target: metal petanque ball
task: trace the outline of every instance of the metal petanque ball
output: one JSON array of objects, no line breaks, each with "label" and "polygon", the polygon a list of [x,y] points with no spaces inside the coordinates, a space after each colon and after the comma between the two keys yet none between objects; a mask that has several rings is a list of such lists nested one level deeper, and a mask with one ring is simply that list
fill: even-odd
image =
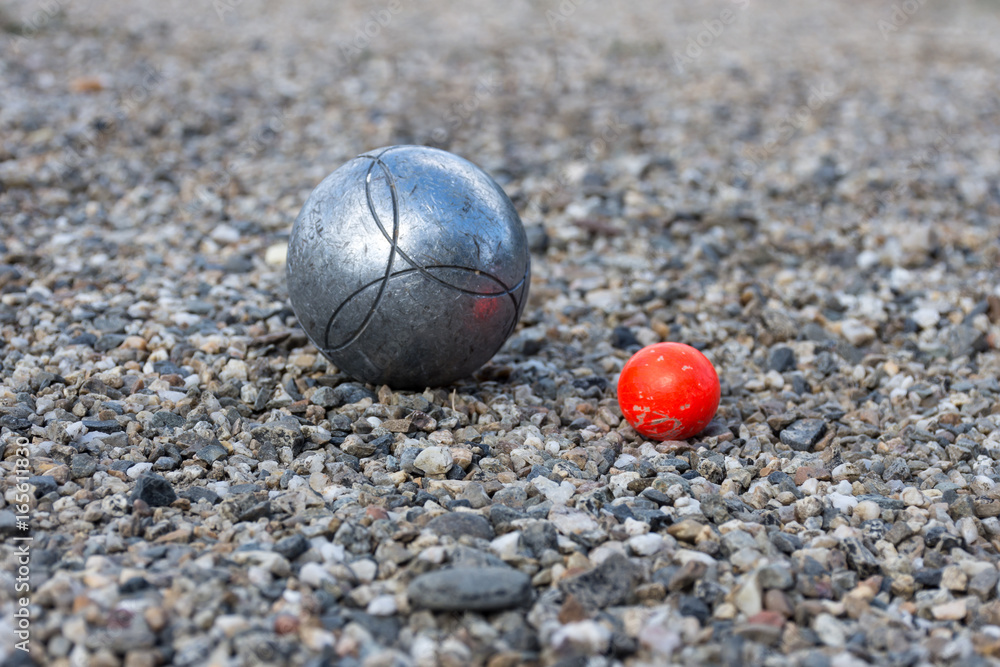
[{"label": "metal petanque ball", "polygon": [[330,174],[313,190],[292,227],[287,260],[287,281],[292,308],[310,340],[337,368],[362,381],[403,389],[444,385],[471,374],[491,358],[514,330],[528,295],[530,260],[524,229],[516,210],[502,189],[479,167],[446,151],[420,146],[392,146],[360,155]]}]

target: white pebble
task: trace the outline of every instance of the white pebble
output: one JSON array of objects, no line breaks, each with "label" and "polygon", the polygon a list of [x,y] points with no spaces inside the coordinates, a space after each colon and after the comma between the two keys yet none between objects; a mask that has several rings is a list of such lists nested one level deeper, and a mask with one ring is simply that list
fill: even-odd
[{"label": "white pebble", "polygon": [[861,321],[851,318],[845,318],[841,324],[841,335],[853,345],[857,346],[861,346],[871,342],[875,339],[876,333],[874,329]]},{"label": "white pebble", "polygon": [[909,317],[923,329],[928,329],[936,326],[940,319],[940,315],[937,310],[931,307],[921,307],[914,311]]},{"label": "white pebble", "polygon": [[287,256],[288,244],[286,243],[277,243],[268,247],[265,253],[265,261],[268,265],[275,266],[280,266],[285,264]]},{"label": "white pebble", "polygon": [[425,549],[419,554],[418,559],[435,564],[440,564],[444,562],[447,552],[443,546],[432,546]]},{"label": "white pebble", "polygon": [[244,382],[248,380],[249,367],[244,361],[237,359],[230,359],[219,373],[219,378],[222,382],[226,382],[230,380],[238,380]]},{"label": "white pebble", "polygon": [[574,485],[567,481],[557,483],[547,478],[539,476],[533,479],[532,483],[538,491],[544,495],[546,499],[555,504],[566,505],[575,493],[576,489]]},{"label": "white pebble", "polygon": [[565,624],[554,632],[551,639],[552,646],[558,651],[578,652],[587,655],[596,655],[605,652],[610,642],[611,632],[603,625],[591,619]]},{"label": "white pebble", "polygon": [[333,577],[319,563],[313,562],[307,562],[301,568],[299,574],[299,580],[303,583],[313,588],[320,588],[325,581],[333,581]]},{"label": "white pebble", "polygon": [[513,531],[498,537],[491,541],[490,546],[491,550],[499,557],[503,560],[514,560],[518,555],[521,533],[520,531]]},{"label": "white pebble", "polygon": [[642,535],[649,532],[650,528],[649,524],[632,518],[627,518],[623,526],[626,533],[632,536]]},{"label": "white pebble", "polygon": [[641,479],[638,472],[623,472],[609,477],[609,486],[614,497],[621,497],[630,493],[627,489],[628,484],[635,480]]},{"label": "white pebble", "polygon": [[627,544],[634,554],[638,556],[649,556],[658,552],[663,547],[663,538],[659,534],[653,533],[644,533],[646,534],[635,535],[627,540]]},{"label": "white pebble", "polygon": [[832,490],[844,495],[853,495],[853,487],[851,483],[847,480],[843,480],[833,487],[832,486]]},{"label": "white pebble", "polygon": [[153,464],[148,462],[140,462],[142,463],[137,463],[129,468],[126,473],[131,479],[137,479],[144,473],[152,469]]},{"label": "white pebble", "polygon": [[634,456],[627,454],[621,454],[616,460],[613,465],[616,468],[622,469],[628,466],[632,466],[636,464],[638,460]]},{"label": "white pebble", "polygon": [[927,505],[927,500],[923,494],[917,489],[913,487],[907,487],[902,493],[900,498],[906,506],[923,507]]},{"label": "white pebble", "polygon": [[364,558],[353,562],[348,565],[352,572],[359,581],[365,584],[370,583],[376,578],[378,570],[378,564],[373,560],[369,558]]},{"label": "white pebble", "polygon": [[833,506],[841,512],[845,514],[848,510],[857,506],[859,502],[852,496],[850,496],[836,492],[830,492],[827,497]]},{"label": "white pebble", "polygon": [[879,518],[881,514],[881,509],[878,504],[872,501],[866,500],[858,503],[854,508],[853,515],[859,517],[860,520],[865,521]]},{"label": "white pebble", "polygon": [[538,437],[533,435],[529,435],[524,441],[523,446],[532,448],[539,449],[543,448],[543,441]]},{"label": "white pebble", "polygon": [[979,531],[974,519],[970,517],[963,517],[957,521],[957,526],[964,541],[970,545],[976,542],[979,538]]},{"label": "white pebble", "polygon": [[366,608],[366,612],[374,616],[392,616],[399,610],[394,595],[380,595],[370,601]]},{"label": "white pebble", "polygon": [[819,480],[813,478],[809,478],[798,487],[804,495],[815,495],[818,491],[819,484]]},{"label": "white pebble", "polygon": [[416,457],[414,461],[414,465],[426,474],[431,475],[445,474],[450,469],[453,464],[453,458],[449,449],[441,447],[427,447],[420,452]]}]

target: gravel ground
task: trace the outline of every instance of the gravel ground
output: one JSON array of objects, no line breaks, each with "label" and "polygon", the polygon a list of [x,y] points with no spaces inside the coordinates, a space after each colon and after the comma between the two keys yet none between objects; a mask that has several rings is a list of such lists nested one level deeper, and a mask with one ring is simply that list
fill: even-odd
[{"label": "gravel ground", "polygon": [[[1000,6],[995,2],[632,2],[628,4],[511,0],[487,11],[449,0],[265,4],[262,0],[156,3],[55,0],[0,3],[0,363],[0,556],[0,659],[5,666],[454,665],[987,665],[1000,659],[1000,286]],[[522,213],[534,251],[531,296],[519,329],[489,366],[454,386],[407,393],[353,383],[309,346],[287,303],[283,262],[290,225],[311,188],[348,157],[396,142],[437,145],[470,158],[495,175]],[[719,413],[706,432],[685,442],[645,442],[622,419],[614,397],[617,374],[637,347],[662,340],[693,343],[717,365],[724,389]]]}]

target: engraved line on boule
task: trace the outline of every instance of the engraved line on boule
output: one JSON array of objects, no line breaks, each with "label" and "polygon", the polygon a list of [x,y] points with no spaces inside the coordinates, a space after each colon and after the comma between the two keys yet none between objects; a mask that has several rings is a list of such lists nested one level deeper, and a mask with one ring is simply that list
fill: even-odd
[{"label": "engraved line on boule", "polygon": [[[371,159],[380,166],[388,181],[393,195],[394,236],[390,238],[373,207],[373,202],[369,195],[369,208],[382,234],[400,257],[427,278],[449,288],[472,294],[477,294],[464,289],[459,286],[451,284],[427,271],[424,267],[414,260],[402,249],[398,247],[398,211],[396,194],[397,190],[395,180],[388,167],[379,157],[385,152]],[[504,283],[494,276],[489,276],[503,287],[510,296],[516,310],[518,303],[512,292],[513,288],[508,288]],[[370,194],[369,184],[366,180],[366,193]],[[474,268],[465,270],[478,271]],[[368,173],[370,178],[371,166]],[[478,272],[487,275],[483,271]],[[429,207],[432,212],[433,208]]]},{"label": "engraved line on boule", "polygon": [[[513,294],[524,285],[530,268],[526,267],[525,275],[515,286],[509,287],[497,277],[483,271],[459,266],[445,265],[425,267],[412,259],[405,251],[398,247],[399,219],[398,192],[395,180],[387,165],[380,159],[382,155],[396,147],[390,147],[376,156],[366,155],[358,156],[373,160],[366,173],[365,190],[368,207],[374,221],[379,229],[390,245],[390,254],[385,275],[361,287],[344,300],[331,315],[324,332],[324,347],[331,352],[336,352],[348,346],[360,337],[371,321],[382,299],[390,278],[417,270],[423,276],[447,288],[477,297],[509,295],[514,308],[514,317],[512,322],[507,328],[507,335],[516,328],[517,316],[524,290],[518,297]],[[330,345],[329,338],[332,327],[338,315],[349,302],[366,289],[377,283],[381,283],[378,292],[363,321],[347,340],[335,346]],[[488,278],[502,287],[503,291],[492,293],[481,293],[452,284],[430,272],[428,268],[447,268],[471,272]],[[391,237],[385,228],[377,211],[371,192],[371,174],[377,164],[386,177],[390,190],[393,212],[393,233]],[[413,268],[393,273],[392,266],[396,253]]]},{"label": "engraved line on boule", "polygon": [[[397,249],[399,222],[397,195],[395,182],[388,170],[377,158],[368,168],[365,179],[365,191],[368,207],[378,227],[390,242],[390,252],[385,272],[377,293],[364,319],[346,342],[338,347],[343,347],[352,343],[359,338],[371,321],[384,294],[385,289],[392,274],[392,267]],[[380,164],[386,176],[390,191],[393,215],[393,233],[390,239],[375,208],[371,192],[371,174],[376,164]],[[329,335],[331,327],[337,315],[348,302],[349,298],[339,305],[328,321],[324,334],[324,347],[329,348]]]},{"label": "engraved line on boule", "polygon": [[[457,265],[432,265],[425,269],[445,269],[463,271],[480,275],[491,280],[504,289],[496,292],[478,292],[457,286],[444,283],[452,289],[477,298],[511,296],[514,303],[514,316],[512,320],[512,326],[508,324],[508,330],[512,330],[516,325],[519,306],[519,300],[513,296],[514,292],[520,292],[520,298],[523,298],[523,293],[526,282],[527,274],[516,284],[508,289],[503,282],[491,274]],[[347,347],[357,339],[357,335],[352,335],[348,340],[335,346],[330,346],[328,342],[331,328],[337,316],[346,306],[364,291],[381,282],[384,278],[377,278],[362,286],[346,297],[342,303],[336,309],[328,322],[324,336],[324,344],[327,351],[333,353],[337,352]],[[416,266],[394,272],[389,277],[390,279],[420,271]]]},{"label": "engraved line on boule", "polygon": [[382,156],[391,151],[403,148],[412,148],[412,145],[396,145],[384,148],[381,152],[376,155],[372,155],[367,153],[356,156],[359,158],[366,158],[376,160],[380,159]]}]

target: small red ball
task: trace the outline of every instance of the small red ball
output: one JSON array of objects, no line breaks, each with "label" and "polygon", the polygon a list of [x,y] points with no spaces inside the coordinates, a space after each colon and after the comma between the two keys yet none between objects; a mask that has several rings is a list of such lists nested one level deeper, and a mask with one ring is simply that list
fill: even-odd
[{"label": "small red ball", "polygon": [[707,426],[717,411],[721,390],[718,376],[711,362],[697,349],[683,343],[665,342],[648,346],[638,351],[625,365],[620,375],[618,385],[618,403],[626,419],[642,436],[657,440],[682,440],[697,434]]}]

